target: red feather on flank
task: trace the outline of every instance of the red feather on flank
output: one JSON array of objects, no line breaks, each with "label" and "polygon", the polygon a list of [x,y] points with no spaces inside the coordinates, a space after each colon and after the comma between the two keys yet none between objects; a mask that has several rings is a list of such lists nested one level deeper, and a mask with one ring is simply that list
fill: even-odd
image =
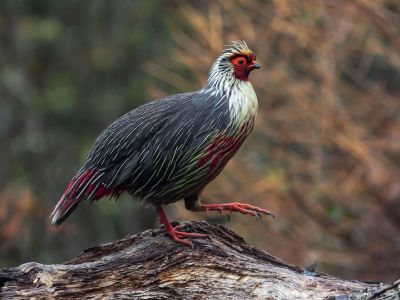
[{"label": "red feather on flank", "polygon": [[[51,222],[53,225],[57,225],[61,224],[82,200],[90,198],[93,201],[97,200],[105,196],[110,195],[117,198],[125,191],[121,188],[111,189],[107,188],[98,183],[90,183],[90,180],[95,179],[96,175],[99,175],[99,171],[95,169],[88,169],[72,179],[64,193],[57,204],[51,215]],[[93,192],[94,189],[98,189],[94,193]]]},{"label": "red feather on flank", "polygon": [[221,135],[217,136],[215,140],[210,144],[206,150],[205,155],[200,158],[199,162],[200,166],[211,160],[209,167],[208,172],[211,173],[215,170],[217,166],[223,167],[238,150],[246,137],[249,127],[249,122],[246,122],[242,127],[240,131],[238,136],[234,137],[230,136],[225,136]]}]

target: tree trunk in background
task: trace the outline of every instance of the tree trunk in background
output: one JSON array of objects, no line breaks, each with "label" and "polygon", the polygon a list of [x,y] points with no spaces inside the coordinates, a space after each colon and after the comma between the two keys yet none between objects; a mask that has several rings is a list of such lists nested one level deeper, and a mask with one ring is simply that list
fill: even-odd
[{"label": "tree trunk in background", "polygon": [[148,230],[140,234],[129,236],[121,240],[88,249],[76,258],[63,264],[47,265],[36,263],[27,263],[15,268],[0,269],[0,299],[7,299],[101,299],[266,299],[397,299],[400,293],[398,281],[391,285],[379,283],[370,283],[343,280],[324,274],[305,270],[289,265],[265,252],[248,245],[243,239],[230,230],[218,225],[210,225],[204,222],[191,222],[184,225],[183,230],[209,234],[208,238],[194,239],[194,249],[174,243],[162,230]]}]

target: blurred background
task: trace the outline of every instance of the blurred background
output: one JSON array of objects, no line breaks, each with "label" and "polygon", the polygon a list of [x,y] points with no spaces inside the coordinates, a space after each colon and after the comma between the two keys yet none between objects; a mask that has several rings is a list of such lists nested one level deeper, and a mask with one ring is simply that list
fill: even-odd
[{"label": "blurred background", "polygon": [[204,220],[225,225],[239,233],[249,242],[290,263],[305,267],[317,261],[317,270],[348,279],[391,281],[400,276],[400,6],[399,0],[304,1],[286,0],[153,1],[2,0],[0,7],[0,267],[10,267],[29,261],[56,263],[71,259],[86,248],[150,228],[158,228],[156,214],[152,208],[143,208],[124,195],[117,203],[105,199],[94,204],[83,203],[59,230],[49,229],[48,215],[85,158],[96,136],[114,119],[142,103],[170,94],[198,89],[206,82],[208,69],[223,47],[233,40],[245,40],[257,56],[264,69],[252,73],[251,79],[259,98],[259,111],[254,132],[225,170],[205,191],[204,197],[207,202],[248,202],[270,209],[278,217],[260,222],[247,216],[234,215],[230,223],[218,213],[196,214],[184,209],[183,202],[168,206],[168,214],[174,220]]}]

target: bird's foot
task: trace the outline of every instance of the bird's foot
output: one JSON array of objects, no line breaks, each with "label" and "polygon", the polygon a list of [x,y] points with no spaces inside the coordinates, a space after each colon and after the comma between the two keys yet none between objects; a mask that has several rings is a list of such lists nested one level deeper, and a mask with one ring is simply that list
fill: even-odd
[{"label": "bird's foot", "polygon": [[191,238],[198,238],[207,237],[207,234],[191,233],[179,231],[176,229],[182,226],[178,226],[176,227],[172,227],[168,229],[168,227],[166,230],[167,232],[170,236],[175,242],[180,243],[187,246],[193,247],[192,241],[184,240],[182,238],[186,237]]},{"label": "bird's foot", "polygon": [[230,216],[232,212],[238,212],[244,214],[249,214],[258,218],[261,218],[262,214],[272,216],[274,219],[275,217],[272,212],[269,211],[255,206],[243,203],[239,203],[235,202],[233,203],[219,204],[204,204],[200,206],[202,210],[206,212],[211,211],[218,211],[222,214],[224,210],[228,212],[228,216]]},{"label": "bird's foot", "polygon": [[158,213],[160,218],[160,223],[164,224],[165,226],[166,231],[171,238],[176,242],[182,244],[186,246],[193,247],[193,242],[186,240],[181,239],[187,237],[190,238],[200,238],[208,236],[206,234],[192,233],[185,232],[177,230],[183,227],[183,225],[180,225],[173,227],[166,215],[164,211],[160,206],[157,210]]}]

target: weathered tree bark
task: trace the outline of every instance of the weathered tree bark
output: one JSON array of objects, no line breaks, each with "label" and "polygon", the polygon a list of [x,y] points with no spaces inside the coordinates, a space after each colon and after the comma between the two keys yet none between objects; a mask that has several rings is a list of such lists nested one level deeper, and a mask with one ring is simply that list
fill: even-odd
[{"label": "weathered tree bark", "polygon": [[0,270],[0,299],[163,299],[342,299],[397,299],[400,293],[398,281],[391,285],[385,284],[343,280],[321,273],[306,271],[294,266],[289,265],[265,252],[248,245],[243,239],[230,230],[218,225],[210,225],[204,222],[184,223],[182,230],[209,234],[209,238],[193,239],[194,249],[174,243],[162,230],[148,230],[142,233],[130,236],[118,241],[85,250],[80,256],[63,264],[53,265],[45,265],[37,263],[27,263],[18,267]]}]

